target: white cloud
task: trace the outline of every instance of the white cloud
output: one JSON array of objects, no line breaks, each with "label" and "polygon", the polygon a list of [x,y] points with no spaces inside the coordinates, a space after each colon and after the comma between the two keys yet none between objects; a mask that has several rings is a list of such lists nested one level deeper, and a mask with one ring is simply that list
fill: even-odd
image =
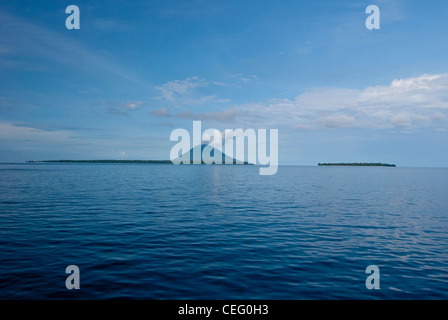
[{"label": "white cloud", "polygon": [[405,114],[398,114],[391,119],[391,122],[394,127],[403,128],[407,128],[411,126],[411,118],[409,115]]},{"label": "white cloud", "polygon": [[64,142],[73,135],[70,131],[62,130],[54,130],[50,131],[26,126],[21,126],[6,122],[0,122],[0,140],[7,141],[29,141],[40,142],[44,141],[53,142]]},{"label": "white cloud", "polygon": [[249,75],[251,76],[243,77],[239,80],[245,83],[249,82],[253,80],[258,80],[258,77],[255,75]]},{"label": "white cloud", "polygon": [[178,80],[170,81],[160,86],[155,88],[161,91],[162,97],[159,97],[159,99],[162,98],[168,101],[172,102],[176,101],[177,97],[182,96],[188,94],[191,90],[195,88],[207,86],[208,82],[205,80],[195,76],[196,77],[190,77],[184,80]]},{"label": "white cloud", "polygon": [[221,82],[217,81],[213,81],[213,85],[225,87],[228,87],[235,86],[234,84]]},{"label": "white cloud", "polygon": [[448,74],[429,75],[425,74],[418,77],[393,80],[389,85],[381,85],[369,87],[362,89],[334,88],[316,88],[307,90],[302,94],[293,99],[275,99],[265,103],[254,103],[242,105],[236,108],[237,112],[236,119],[252,125],[268,125],[272,126],[287,125],[293,128],[307,130],[322,127],[331,128],[348,127],[371,128],[385,129],[398,127],[403,128],[415,128],[433,125],[433,121],[438,121],[438,127],[447,119],[448,109]]},{"label": "white cloud", "polygon": [[124,108],[127,110],[133,110],[140,109],[140,105],[143,103],[140,101],[133,102],[129,101],[124,105]]},{"label": "white cloud", "polygon": [[[156,110],[151,113],[159,117],[173,117],[197,120],[214,120],[224,122],[233,122],[253,127],[272,127],[287,126],[300,130],[313,130],[321,128],[364,128],[387,129],[400,128],[413,129],[430,126],[437,122],[437,127],[447,125],[448,105],[448,74],[423,75],[416,77],[395,79],[388,85],[380,85],[368,87],[362,89],[340,88],[311,88],[293,99],[273,99],[266,102],[239,105],[223,111],[195,113],[189,110],[171,114],[167,108]],[[169,82],[159,88],[163,93],[162,97],[191,106],[193,102],[210,104],[220,101],[214,96],[207,96],[189,100],[188,94],[194,89],[208,84],[208,82],[197,77],[192,77],[181,81],[177,80]]]},{"label": "white cloud", "polygon": [[343,114],[336,114],[331,116],[330,116],[319,119],[322,125],[328,128],[351,127],[355,122],[356,124],[356,120],[354,117]]},{"label": "white cloud", "polygon": [[[201,95],[197,89],[210,86],[210,82],[204,79],[195,76],[187,78],[184,80],[176,80],[170,81],[155,88],[161,92],[161,96],[155,97],[155,100],[163,101],[167,105],[175,107],[191,107],[208,104],[220,104],[229,102],[232,100],[219,98],[215,94],[207,95]],[[221,86],[226,85],[218,82],[211,82],[212,85]]]}]

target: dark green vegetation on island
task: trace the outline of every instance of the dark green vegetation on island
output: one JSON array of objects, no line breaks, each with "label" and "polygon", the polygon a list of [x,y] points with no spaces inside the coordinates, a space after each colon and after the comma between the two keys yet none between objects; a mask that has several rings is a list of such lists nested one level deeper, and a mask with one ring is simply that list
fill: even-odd
[{"label": "dark green vegetation on island", "polygon": [[[239,161],[226,155],[219,150],[212,148],[209,156],[204,160],[203,156],[204,154],[204,150],[207,145],[203,144],[190,149],[189,151],[182,155],[182,157],[174,160],[173,161],[169,160],[37,160],[25,161],[28,163],[93,163],[112,164],[116,163],[127,164],[173,164],[173,162],[182,164],[184,163],[180,161],[184,161],[188,164],[193,164],[194,154],[195,150],[201,157],[201,164],[206,164],[206,162],[210,163],[213,159],[209,157],[215,157],[215,151],[217,152],[216,157],[220,160],[222,165],[254,165],[246,161]],[[210,164],[218,164],[213,162]]]},{"label": "dark green vegetation on island", "polygon": [[318,166],[358,166],[377,167],[396,167],[396,165],[395,164],[377,163],[319,163]]},{"label": "dark green vegetation on island", "polygon": [[[87,163],[108,164],[116,164],[114,163],[121,164],[174,164],[169,160],[33,160],[29,161],[26,161],[26,163]],[[222,163],[224,165],[240,164],[235,161],[232,163]],[[240,165],[252,165],[251,163],[245,162]],[[201,160],[201,164],[205,164],[205,162]]]},{"label": "dark green vegetation on island", "polygon": [[25,162],[32,163],[126,163],[147,164],[171,164],[173,163],[169,160],[45,160],[41,161],[27,161]]}]

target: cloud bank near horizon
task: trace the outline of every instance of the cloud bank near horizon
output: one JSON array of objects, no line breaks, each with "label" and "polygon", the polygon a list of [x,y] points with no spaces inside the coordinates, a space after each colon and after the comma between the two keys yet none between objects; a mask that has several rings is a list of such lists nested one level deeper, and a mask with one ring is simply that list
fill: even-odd
[{"label": "cloud bank near horizon", "polygon": [[[388,85],[380,85],[367,87],[363,89],[337,88],[310,88],[303,93],[292,99],[272,99],[266,102],[244,104],[220,111],[194,113],[190,110],[179,112],[173,115],[167,107],[152,111],[152,115],[158,117],[174,117],[195,120],[211,120],[211,121],[244,124],[251,126],[267,126],[271,127],[288,125],[290,128],[304,130],[349,128],[392,129],[415,129],[434,126],[438,129],[447,126],[448,94],[448,74],[424,74],[417,77],[399,79],[395,79]],[[176,93],[187,92],[179,89]],[[183,83],[175,81],[170,83]],[[190,85],[188,89],[195,87]]]}]

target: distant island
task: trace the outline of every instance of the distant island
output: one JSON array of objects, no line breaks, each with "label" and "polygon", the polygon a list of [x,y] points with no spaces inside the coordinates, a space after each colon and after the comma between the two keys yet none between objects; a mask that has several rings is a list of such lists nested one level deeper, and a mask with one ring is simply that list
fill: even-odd
[{"label": "distant island", "polygon": [[[102,164],[173,164],[172,160],[31,160],[29,161],[24,161],[27,163],[81,163]],[[224,165],[238,164],[235,159],[232,163],[221,163]],[[241,165],[253,165],[246,161]],[[206,163],[201,159],[201,165]]]},{"label": "distant island", "polygon": [[204,149],[209,145],[203,144],[190,149],[189,151],[185,153],[180,157],[174,160],[176,162],[183,161],[180,159],[185,158],[190,159],[188,164],[192,164],[193,162],[195,152],[200,155],[201,164],[209,163],[216,164],[211,157],[215,157],[220,160],[222,165],[253,165],[253,164],[243,160],[239,161],[236,159],[227,155],[217,148],[213,148],[208,152],[204,152]]},{"label": "distant island", "polygon": [[[222,165],[254,165],[246,161],[240,161],[227,155],[218,149],[213,147],[209,152],[203,152],[207,145],[203,144],[190,149],[180,157],[172,161],[170,160],[34,160],[26,161],[26,163],[79,163],[102,164],[172,164],[178,162],[177,160],[182,160],[182,158],[190,160],[184,160],[186,164],[193,164],[193,161],[195,152],[200,155],[201,164],[211,163],[212,164],[216,164],[211,157],[215,157],[220,160]],[[206,157],[204,159],[204,153]]]},{"label": "distant island", "polygon": [[376,167],[396,167],[396,165],[395,164],[377,163],[318,163],[318,166],[357,166]]},{"label": "distant island", "polygon": [[173,163],[169,160],[47,160],[37,161],[34,160],[30,161],[25,161],[28,163],[122,163],[143,164],[171,164]]}]

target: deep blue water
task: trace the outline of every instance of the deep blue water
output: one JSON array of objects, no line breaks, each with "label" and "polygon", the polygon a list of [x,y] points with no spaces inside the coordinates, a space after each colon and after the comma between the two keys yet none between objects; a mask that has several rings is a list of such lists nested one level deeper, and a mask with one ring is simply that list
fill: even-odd
[{"label": "deep blue water", "polygon": [[[448,169],[337,167],[280,167],[275,176],[259,176],[256,166],[189,166],[126,164],[1,164],[0,169],[0,299],[42,299],[67,298],[98,299],[121,298],[144,299],[448,299]],[[81,289],[68,291],[65,287],[65,267],[76,264],[80,269]],[[365,285],[367,265],[377,265],[380,269],[380,290],[368,290]]]}]

